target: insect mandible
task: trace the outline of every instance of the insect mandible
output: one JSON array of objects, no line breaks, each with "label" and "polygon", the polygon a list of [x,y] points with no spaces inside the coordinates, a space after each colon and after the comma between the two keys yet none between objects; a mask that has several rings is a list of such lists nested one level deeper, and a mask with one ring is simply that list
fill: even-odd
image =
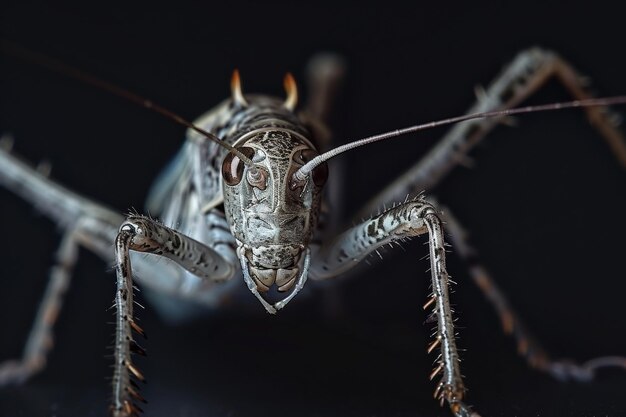
[{"label": "insect mandible", "polygon": [[[5,362],[0,370],[0,384],[24,379],[42,368],[48,350],[47,343],[79,245],[88,248],[107,260],[115,259],[117,267],[116,330],[112,412],[117,416],[136,415],[140,410],[134,402],[143,400],[132,379],[145,379],[130,355],[145,353],[134,338],[144,330],[134,321],[132,276],[157,293],[173,294],[216,308],[228,293],[235,290],[234,278],[240,269],[247,287],[270,314],[282,309],[303,288],[307,278],[326,279],[343,274],[385,244],[424,234],[429,236],[432,282],[432,294],[423,308],[431,310],[438,329],[428,350],[441,353],[430,379],[441,376],[434,395],[458,416],[478,415],[463,402],[465,391],[460,371],[449,298],[442,219],[435,204],[416,192],[434,186],[498,121],[482,117],[454,127],[433,151],[364,207],[363,213],[370,213],[388,202],[401,202],[330,239],[323,240],[317,225],[332,213],[323,211],[322,188],[329,174],[318,150],[325,133],[320,124],[330,89],[341,70],[332,58],[321,58],[314,66],[319,78],[319,108],[309,107],[301,116],[296,114],[297,90],[292,76],[285,76],[286,100],[243,94],[237,72],[232,76],[232,97],[190,125],[186,144],[164,175],[158,181],[148,202],[148,210],[162,220],[136,214],[124,217],[55,184],[11,155],[8,140],[2,153],[1,182],[43,210],[65,230],[48,290],[21,361]],[[521,53],[490,86],[470,113],[481,113],[513,107],[552,76],[559,77],[580,101],[589,97],[572,67],[552,52],[534,49]],[[624,367],[624,358],[604,357],[579,365],[555,361],[531,346],[523,352],[533,366],[557,375],[589,380],[600,366]],[[472,265],[472,275],[499,312],[506,328],[523,344],[530,340],[501,293],[480,265]],[[588,107],[589,115],[607,139],[622,162],[626,161],[625,142],[605,108]],[[469,258],[471,253],[454,218],[449,215],[447,228],[460,254]],[[129,98],[176,119],[181,118],[132,94]],[[380,140],[405,132],[395,132],[371,139]],[[155,264],[155,256],[169,259]],[[151,256],[134,256],[134,251]],[[114,254],[109,246],[115,241]]]}]

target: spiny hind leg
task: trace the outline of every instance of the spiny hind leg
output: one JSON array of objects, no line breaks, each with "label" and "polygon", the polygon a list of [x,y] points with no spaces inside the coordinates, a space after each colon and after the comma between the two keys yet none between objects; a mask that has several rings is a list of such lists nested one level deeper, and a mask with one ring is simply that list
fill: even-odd
[{"label": "spiny hind leg", "polygon": [[467,264],[471,278],[494,308],[500,319],[504,333],[515,338],[518,352],[526,361],[530,367],[547,373],[560,380],[573,380],[586,381],[591,380],[600,368],[617,368],[626,370],[626,357],[614,356],[597,357],[582,363],[561,358],[557,359],[550,357],[528,330],[512,307],[504,294],[481,263],[476,250],[468,244],[467,234],[458,221],[448,208],[444,208],[444,218],[447,232],[450,236],[454,250]]},{"label": "spiny hind leg", "polygon": [[111,244],[119,223],[113,218],[103,220],[85,215],[66,226],[56,257],[56,264],[52,267],[46,289],[23,351],[21,359],[15,360],[8,360],[0,364],[0,386],[23,382],[36,373],[44,369],[48,356],[53,346],[54,326],[62,309],[65,293],[69,287],[74,266],[78,259],[78,251],[80,247],[89,249],[100,256],[109,263],[114,259]]},{"label": "spiny hind leg", "polygon": [[107,261],[113,261],[113,253],[111,246],[116,230],[123,218],[110,210],[63,187],[48,178],[47,172],[33,168],[10,153],[12,141],[8,136],[4,136],[0,142],[0,184],[19,195],[52,220],[63,230],[63,236],[56,257],[56,265],[52,268],[46,289],[21,358],[17,360],[8,360],[0,365],[0,385],[22,382],[44,368],[49,353],[53,344],[53,328],[62,307],[64,294],[70,283],[71,273],[77,258],[78,247],[82,246],[91,250]]},{"label": "spiny hind leg", "polygon": [[326,149],[330,147],[331,134],[327,127],[335,100],[341,85],[346,69],[345,61],[339,56],[331,53],[320,53],[311,58],[307,66],[307,81],[308,99],[304,107],[302,115],[307,124],[309,124],[322,149]]},{"label": "spiny hind leg", "polygon": [[[319,53],[312,57],[306,67],[308,97],[301,115],[309,126],[319,147],[320,153],[329,150],[333,145],[333,135],[328,126],[332,124],[332,112],[346,72],[346,64],[344,59],[338,55],[331,53]],[[332,179],[325,187],[325,195],[318,225],[318,232],[314,237],[314,245],[336,233],[338,229],[344,220],[345,206],[344,191],[345,187],[344,178],[345,165],[341,159],[331,161]],[[322,312],[331,321],[343,315],[343,306],[340,288],[336,285],[323,285],[314,287],[321,301]]]},{"label": "spiny hind leg", "polygon": [[[575,99],[585,99],[593,96],[586,86],[587,80],[566,61],[554,52],[538,48],[532,48],[519,53],[514,59],[485,90],[480,89],[477,93],[478,101],[468,110],[468,114],[511,108],[517,105],[537,91],[550,79],[555,78],[560,81]],[[454,125],[434,147],[412,167],[370,200],[355,218],[363,218],[386,204],[404,199],[407,195],[432,189],[455,167],[466,162],[471,149],[483,140],[502,119],[494,118],[475,120]],[[590,121],[605,139],[621,165],[626,167],[626,140],[623,133],[617,126],[620,118],[607,107],[588,107],[584,109]]]},{"label": "spiny hind leg", "polygon": [[[329,53],[321,53],[314,56],[307,65],[308,100],[301,115],[306,124],[310,127],[320,152],[326,151],[332,147],[332,135],[328,127],[331,111],[346,71],[346,65],[343,59],[338,55]],[[341,180],[344,168],[340,161],[333,161],[333,181],[329,181],[325,192],[327,196],[322,211],[321,227],[324,232],[324,238],[330,232],[335,232],[342,218],[343,208],[343,184]],[[329,201],[333,208],[328,207]]]},{"label": "spiny hind leg", "polygon": [[63,237],[56,256],[56,263],[51,270],[49,281],[27,341],[20,360],[8,360],[0,364],[0,386],[23,382],[36,373],[44,369],[48,355],[53,345],[53,327],[62,308],[64,294],[69,286],[73,268],[76,262],[78,245],[76,241],[76,233],[68,230]]}]

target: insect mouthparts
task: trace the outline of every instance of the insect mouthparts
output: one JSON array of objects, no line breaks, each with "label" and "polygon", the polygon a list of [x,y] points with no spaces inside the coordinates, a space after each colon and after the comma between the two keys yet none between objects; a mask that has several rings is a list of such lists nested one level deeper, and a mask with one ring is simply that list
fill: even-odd
[{"label": "insect mouthparts", "polygon": [[[265,268],[259,265],[251,266],[248,256],[252,251],[246,252],[251,249],[245,245],[240,243],[237,252],[241,265],[244,280],[247,285],[249,290],[253,293],[270,314],[274,314],[281,309],[298,294],[303,287],[307,280],[311,257],[311,253],[310,248],[306,248],[304,259],[299,254],[297,259],[294,259],[294,267],[276,268]],[[267,293],[273,284],[277,285],[277,291],[283,293],[291,289],[293,290],[287,296],[272,304],[260,293]]]}]

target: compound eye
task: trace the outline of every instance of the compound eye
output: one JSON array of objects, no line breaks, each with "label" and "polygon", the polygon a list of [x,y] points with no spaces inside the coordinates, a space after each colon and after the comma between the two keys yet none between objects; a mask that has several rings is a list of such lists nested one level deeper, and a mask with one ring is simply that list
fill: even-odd
[{"label": "compound eye", "polygon": [[[225,183],[230,186],[234,186],[240,183],[242,179],[245,165],[239,157],[232,152],[230,152],[225,158],[222,165],[222,175]],[[251,159],[254,154],[254,149],[249,147],[242,147],[237,149],[247,157]]]},{"label": "compound eye", "polygon": [[[313,181],[316,186],[320,187],[324,185],[328,177],[328,167],[326,161],[318,166],[313,170],[312,175]],[[303,165],[307,163],[319,155],[315,150],[309,149],[303,149],[295,152],[293,156],[293,161],[299,165]]]},{"label": "compound eye", "polygon": [[316,167],[312,172],[312,176],[314,184],[319,187],[323,186],[326,182],[328,178],[328,166],[326,162],[323,162],[323,163]]}]

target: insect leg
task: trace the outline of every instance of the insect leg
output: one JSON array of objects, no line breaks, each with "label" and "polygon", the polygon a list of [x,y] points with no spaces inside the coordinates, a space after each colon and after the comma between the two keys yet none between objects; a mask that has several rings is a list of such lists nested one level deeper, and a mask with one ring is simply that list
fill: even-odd
[{"label": "insect leg", "polygon": [[[2,146],[0,150],[0,184],[24,198],[57,223],[65,232],[59,255],[59,266],[53,270],[51,280],[24,354],[27,368],[35,368],[29,358],[35,358],[40,368],[45,362],[45,355],[50,348],[51,330],[56,313],[60,307],[64,288],[69,282],[69,273],[75,259],[75,252],[78,245],[89,249],[108,262],[115,261],[115,252],[112,246],[124,217],[105,207],[73,192],[56,183],[9,153],[9,146]],[[207,305],[217,305],[219,301],[219,291],[207,291],[201,280],[190,282],[185,271],[173,262],[156,262],[149,257],[133,257],[133,269],[140,282],[163,294],[176,295]],[[178,263],[192,272],[192,268],[197,268],[196,274],[211,274],[211,279],[228,279],[234,272],[234,264],[218,240],[214,250],[188,238],[180,237],[187,247],[193,247],[195,251]],[[0,383],[9,383],[28,376],[22,371],[16,361],[12,361],[0,366]],[[207,270],[209,263],[207,259],[211,260],[211,265],[218,265],[217,272]],[[127,395],[133,395],[133,387],[128,387]],[[163,230],[163,226],[156,224],[154,230]],[[137,346],[131,345],[137,351],[142,351]],[[199,262],[200,266],[194,266],[193,262]],[[217,218],[213,222],[220,224]]]},{"label": "insect leg", "polygon": [[344,60],[340,57],[334,54],[328,53],[321,53],[312,57],[307,66],[307,81],[309,96],[301,116],[310,127],[314,134],[316,140],[322,149],[328,149],[330,146],[331,134],[327,126],[332,112],[333,105],[346,70]]},{"label": "insect leg", "polygon": [[56,265],[52,268],[46,290],[20,360],[9,360],[0,364],[0,386],[15,383],[21,383],[45,367],[47,356],[53,344],[53,327],[62,307],[64,294],[69,286],[72,271],[77,259],[77,251],[76,232],[68,231],[64,236],[56,256]]},{"label": "insect leg", "polygon": [[528,331],[512,307],[504,294],[497,285],[484,266],[480,262],[476,250],[469,245],[467,238],[467,234],[448,208],[444,208],[446,229],[450,236],[455,250],[468,264],[470,275],[475,283],[495,309],[500,318],[504,332],[514,337],[517,343],[518,353],[524,357],[530,367],[546,372],[558,379],[563,380],[571,379],[585,381],[592,379],[600,368],[611,367],[626,369],[626,357],[610,356],[594,358],[583,363],[562,359],[554,359],[550,357]]},{"label": "insect leg", "polygon": [[56,255],[56,263],[51,270],[49,281],[29,335],[20,360],[9,360],[0,364],[0,386],[15,383],[21,383],[36,373],[44,369],[48,355],[53,346],[53,329],[62,307],[64,296],[70,284],[72,271],[78,259],[78,250],[80,246],[90,249],[99,254],[108,254],[105,259],[112,261],[113,255],[110,244],[111,236],[116,230],[115,226],[108,222],[86,216],[75,221],[73,225],[65,231]]},{"label": "insect leg", "polygon": [[31,203],[39,210],[52,219],[65,231],[57,255],[56,265],[52,268],[48,284],[22,356],[21,360],[11,360],[0,364],[0,385],[21,382],[44,368],[47,356],[53,344],[53,328],[61,308],[64,294],[70,282],[71,272],[76,261],[78,246],[85,246],[110,262],[114,259],[111,244],[118,226],[124,218],[110,210],[76,194],[53,182],[43,173],[34,169],[10,154],[11,139],[3,136],[2,141],[4,146],[0,147],[0,184],[19,195]]},{"label": "insect leg", "polygon": [[434,307],[434,315],[437,319],[437,330],[435,339],[428,349],[429,352],[439,348],[440,355],[437,361],[437,366],[431,375],[431,380],[442,373],[442,377],[436,388],[435,397],[442,403],[447,402],[454,414],[458,417],[478,416],[463,403],[465,390],[460,370],[448,290],[449,278],[446,268],[443,229],[438,215],[433,205],[420,198],[413,201],[405,202],[346,231],[329,244],[321,247],[314,260],[311,275],[315,279],[325,279],[334,277],[358,264],[361,260],[385,244],[428,233],[429,240],[432,286],[431,301],[426,305]]},{"label": "insect leg", "polygon": [[113,398],[112,410],[115,417],[127,417],[139,414],[140,410],[132,400],[141,398],[133,387],[133,377],[144,382],[144,376],[132,362],[131,353],[143,351],[134,340],[133,331],[143,334],[143,330],[136,324],[133,314],[133,290],[131,258],[130,250],[162,256],[171,260],[181,267],[198,277],[197,285],[201,287],[203,280],[213,281],[230,279],[235,271],[233,265],[207,246],[159,223],[147,217],[138,215],[128,217],[123,223],[115,240],[115,247],[117,286],[115,301],[117,309],[114,355]]},{"label": "insect leg", "polygon": [[[520,53],[485,90],[478,91],[478,101],[469,109],[468,113],[483,112],[514,107],[531,95],[549,80],[554,77],[560,81],[577,100],[592,97],[585,85],[587,81],[567,62],[553,52],[537,48],[531,48]],[[431,189],[443,179],[455,166],[464,162],[469,151],[485,137],[503,119],[478,119],[473,121],[457,124],[416,164],[390,184],[370,201],[355,218],[361,218],[375,211],[384,204],[404,199],[406,195]],[[604,107],[586,107],[585,110],[590,121],[604,137],[621,164],[626,168],[626,140],[623,133],[617,126],[619,117],[609,109]]]},{"label": "insect leg", "polygon": [[[120,215],[102,205],[85,198],[50,180],[47,175],[36,170],[10,153],[10,146],[0,146],[0,185],[15,193],[30,203],[41,212],[64,229],[71,229],[73,224],[79,219],[86,217],[102,219],[113,224],[119,225],[124,218]],[[7,136],[3,136],[0,142],[7,144],[12,143],[12,139]]]},{"label": "insect leg", "polygon": [[[328,126],[332,124],[332,115],[337,96],[341,89],[346,70],[346,62],[341,56],[331,53],[318,53],[311,58],[307,64],[306,71],[306,80],[308,97],[303,109],[299,116],[309,128],[313,136],[314,142],[320,152],[326,151],[332,148],[334,136]],[[336,158],[331,162],[332,180],[326,184],[317,229],[312,244],[317,246],[322,241],[335,235],[340,228],[345,210],[345,180],[345,166],[343,158]],[[335,284],[315,287],[318,292],[324,314],[328,317],[337,317],[342,308],[342,302],[339,289]]]},{"label": "insect leg", "polygon": [[[330,117],[346,71],[346,63],[342,57],[332,53],[319,53],[312,57],[307,64],[307,82],[308,98],[300,117],[311,130],[318,150],[325,151],[332,147],[332,134],[328,127]],[[335,233],[344,212],[344,184],[342,180],[345,168],[341,159],[333,160],[332,170],[334,177],[326,186],[318,228],[324,232],[320,238],[325,238],[330,233]],[[332,286],[328,291],[333,291]]]}]

